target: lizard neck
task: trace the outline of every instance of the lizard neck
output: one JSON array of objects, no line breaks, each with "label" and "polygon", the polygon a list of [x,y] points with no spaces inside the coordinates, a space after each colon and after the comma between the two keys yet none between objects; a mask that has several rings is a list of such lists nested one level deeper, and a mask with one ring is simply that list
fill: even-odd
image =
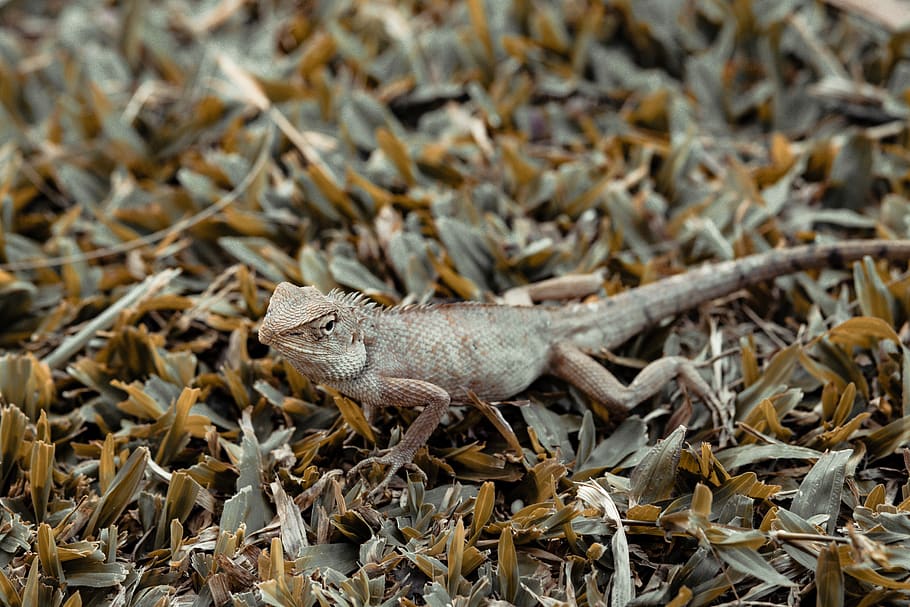
[{"label": "lizard neck", "polygon": [[362,375],[367,365],[367,358],[365,346],[362,342],[354,343],[351,348],[342,353],[311,358],[298,358],[291,360],[293,366],[306,377],[319,383],[324,383],[335,386],[337,383],[350,381]]},{"label": "lizard neck", "polygon": [[365,372],[369,361],[367,343],[374,332],[371,314],[362,312],[359,308],[353,306],[342,308],[339,312],[339,326],[346,326],[348,330],[343,333],[336,330],[337,341],[333,341],[331,348],[323,349],[316,352],[307,353],[298,351],[290,354],[289,359],[293,366],[305,376],[319,383],[324,383],[337,388],[341,384],[359,379]]}]

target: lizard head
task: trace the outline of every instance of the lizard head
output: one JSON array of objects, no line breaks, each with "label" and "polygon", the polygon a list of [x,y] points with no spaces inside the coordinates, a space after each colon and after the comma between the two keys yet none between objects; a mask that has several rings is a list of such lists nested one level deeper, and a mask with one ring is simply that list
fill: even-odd
[{"label": "lizard head", "polygon": [[311,379],[318,381],[327,381],[354,378],[366,364],[366,350],[358,316],[353,309],[312,287],[298,287],[284,281],[277,286],[270,300],[267,312],[260,326],[258,334],[260,342],[276,349],[299,371]]}]

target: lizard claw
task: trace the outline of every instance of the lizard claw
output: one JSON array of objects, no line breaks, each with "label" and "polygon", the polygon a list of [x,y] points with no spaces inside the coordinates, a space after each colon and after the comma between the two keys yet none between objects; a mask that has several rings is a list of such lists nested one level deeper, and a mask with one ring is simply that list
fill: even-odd
[{"label": "lizard claw", "polygon": [[394,477],[399,469],[404,468],[416,472],[424,482],[427,478],[426,474],[417,466],[409,461],[402,461],[401,453],[396,453],[396,449],[390,449],[381,455],[368,457],[360,462],[350,469],[348,473],[349,477],[354,475],[359,471],[374,464],[387,465],[389,468],[383,480],[368,495],[369,499],[375,499],[381,495]]}]

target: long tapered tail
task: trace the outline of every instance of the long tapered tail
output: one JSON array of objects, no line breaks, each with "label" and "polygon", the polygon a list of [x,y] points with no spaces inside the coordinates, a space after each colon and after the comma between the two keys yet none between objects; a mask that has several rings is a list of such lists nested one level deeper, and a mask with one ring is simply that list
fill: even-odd
[{"label": "long tapered tail", "polygon": [[[891,241],[883,240],[855,240],[828,244],[799,246],[794,248],[774,250],[731,261],[710,264],[618,294],[596,304],[571,306],[558,322],[565,322],[571,340],[581,346],[590,348],[615,347],[661,319],[683,312],[713,299],[727,295],[745,287],[780,276],[814,268],[841,268],[866,256],[876,259],[899,261],[910,259],[910,240]],[[568,318],[575,316],[574,325]]]}]

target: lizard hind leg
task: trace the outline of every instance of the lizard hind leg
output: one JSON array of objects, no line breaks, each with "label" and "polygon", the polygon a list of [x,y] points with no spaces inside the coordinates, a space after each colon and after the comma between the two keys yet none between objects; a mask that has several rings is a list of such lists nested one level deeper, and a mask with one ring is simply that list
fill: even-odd
[{"label": "lizard hind leg", "polygon": [[567,381],[583,391],[590,397],[602,403],[620,420],[626,416],[638,404],[654,395],[676,377],[706,402],[713,411],[720,411],[722,406],[711,388],[698,372],[694,363],[683,357],[665,357],[652,362],[643,369],[627,387],[598,362],[573,345],[561,344],[553,349],[549,369],[550,373]]}]

